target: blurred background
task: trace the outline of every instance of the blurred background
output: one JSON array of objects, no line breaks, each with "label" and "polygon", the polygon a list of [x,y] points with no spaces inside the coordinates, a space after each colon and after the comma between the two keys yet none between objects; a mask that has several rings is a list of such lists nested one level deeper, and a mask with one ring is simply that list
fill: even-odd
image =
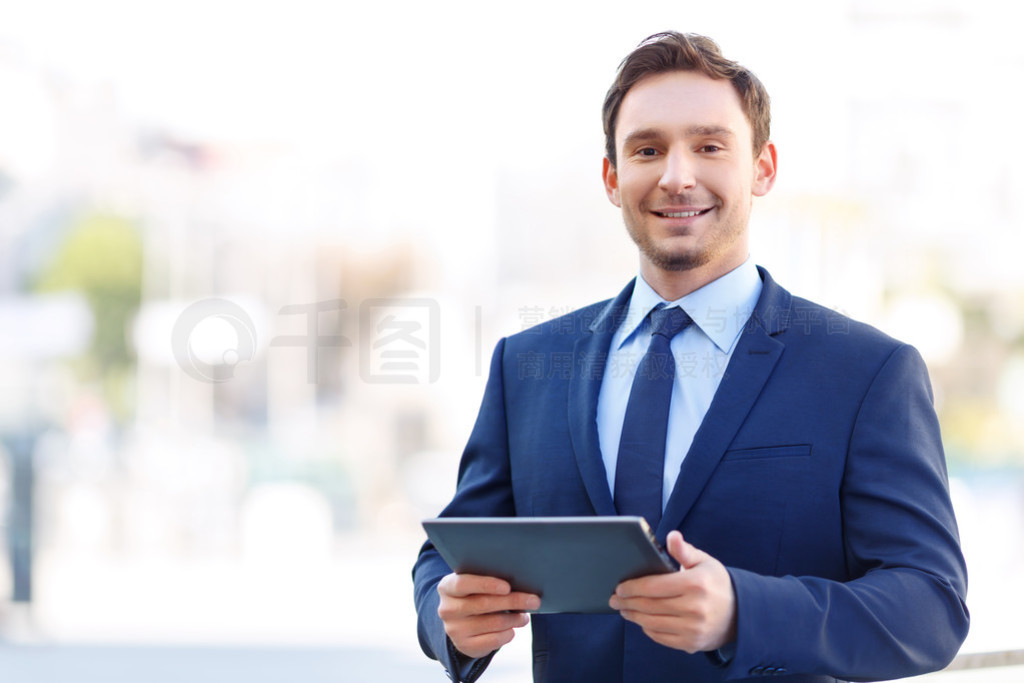
[{"label": "blurred background", "polygon": [[[437,514],[454,489],[458,456],[475,418],[491,350],[500,337],[618,292],[637,269],[635,250],[601,187],[601,101],[620,59],[645,36],[667,28],[705,33],[758,74],[772,95],[781,176],[773,192],[754,206],[752,256],[786,287],[918,345],[931,369],[971,581],[972,628],[964,653],[1024,647],[1024,304],[1024,134],[1021,129],[1022,10],[999,0],[892,0],[576,3],[250,1],[0,0],[0,522],[0,670],[6,683],[74,680],[441,681],[444,673],[418,652],[409,571],[423,537],[419,520]],[[528,681],[528,632],[496,658],[489,681]]]}]

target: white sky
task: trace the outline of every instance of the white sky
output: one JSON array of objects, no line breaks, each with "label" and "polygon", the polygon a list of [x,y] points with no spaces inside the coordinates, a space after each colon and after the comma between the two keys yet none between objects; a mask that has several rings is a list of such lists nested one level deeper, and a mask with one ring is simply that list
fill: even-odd
[{"label": "white sky", "polygon": [[[600,103],[620,58],[647,34],[668,28],[704,33],[718,40],[726,54],[755,70],[773,96],[773,137],[780,148],[780,179],[771,199],[792,195],[846,196],[851,173],[877,177],[880,190],[908,177],[935,190],[927,210],[907,201],[908,212],[934,211],[937,220],[968,205],[961,201],[947,210],[951,174],[960,197],[977,197],[997,183],[1017,184],[1024,179],[1014,160],[1024,153],[1024,137],[1016,120],[1024,102],[1017,84],[1024,62],[1024,45],[1016,35],[1024,5],[996,0],[803,0],[707,2],[660,1],[564,3],[536,0],[498,4],[463,1],[356,3],[333,0],[244,1],[240,0],[0,0],[0,56],[73,82],[109,85],[122,116],[194,139],[221,142],[277,142],[288,149],[292,159],[278,163],[277,187],[310,182],[305,168],[344,163],[362,170],[373,205],[386,204],[452,224],[444,212],[480,213],[492,210],[487,195],[504,174],[529,175],[537,188],[593,169],[586,192],[567,201],[605,208],[599,177],[601,150]],[[34,105],[31,84],[0,108],[0,155],[45,152],[46,111]],[[850,102],[874,106],[864,120],[918,156],[906,172],[902,151],[883,138],[855,139]],[[915,125],[914,110],[947,104],[955,111],[948,120],[934,117],[924,128]],[[987,205],[966,217],[991,226]],[[477,222],[466,218],[456,233],[471,232]],[[928,235],[939,220],[916,221]],[[960,230],[960,221],[945,220],[946,230]],[[887,132],[890,107],[898,116]]]},{"label": "white sky", "polygon": [[[828,104],[865,80],[878,81],[895,61],[889,85],[869,84],[872,89],[898,96],[922,88],[965,87],[959,78],[949,85],[948,69],[1017,75],[1023,54],[1015,33],[1022,15],[1019,4],[992,0],[849,0],[845,2],[739,0],[725,3],[668,1],[564,3],[534,0],[506,3],[396,1],[381,3],[328,0],[249,1],[235,0],[0,0],[0,49],[76,78],[111,84],[124,110],[143,120],[160,121],[183,132],[221,139],[277,138],[328,149],[421,147],[428,136],[431,153],[448,148],[435,137],[452,138],[453,155],[465,153],[464,135],[474,147],[506,153],[511,163],[526,163],[525,144],[588,146],[600,137],[598,107],[619,59],[645,35],[669,28],[707,33],[721,43],[726,54],[753,68],[773,93],[778,134],[794,130],[794,151],[814,155],[816,133],[828,134]],[[852,44],[841,29],[855,13],[903,17],[878,35],[878,45]],[[962,44],[955,28],[966,23],[975,44]],[[950,45],[943,44],[943,25],[949,27]]]},{"label": "white sky", "polygon": [[[759,2],[730,3],[727,9],[677,2],[616,3],[519,2],[515,6],[464,2],[422,2],[358,3],[306,0],[283,2],[198,1],[162,2],[42,0],[0,0],[0,35],[16,52],[76,77],[111,83],[126,108],[144,118],[162,120],[196,133],[238,137],[269,135],[351,137],[355,131],[339,119],[376,130],[394,127],[399,137],[412,118],[458,130],[465,126],[491,128],[496,121],[510,125],[528,111],[527,123],[559,129],[563,119],[581,127],[575,107],[596,118],[601,97],[620,57],[648,33],[670,28],[706,32],[722,42],[728,53],[766,69],[770,63],[766,47],[777,39],[765,35],[763,21],[773,21],[777,36],[809,36],[785,15],[806,21],[821,3],[789,2],[768,10]],[[537,102],[558,103],[553,122],[535,115]]]}]

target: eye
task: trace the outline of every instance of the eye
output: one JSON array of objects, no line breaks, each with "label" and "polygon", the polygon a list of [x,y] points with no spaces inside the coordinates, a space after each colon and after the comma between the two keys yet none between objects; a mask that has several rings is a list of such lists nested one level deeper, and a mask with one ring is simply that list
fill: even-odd
[{"label": "eye", "polygon": [[657,149],[650,147],[646,147],[638,150],[637,154],[641,156],[651,157],[657,155]]},{"label": "eye", "polygon": [[707,153],[712,153],[716,152],[721,151],[721,147],[711,144],[707,144],[700,147],[699,151]]}]

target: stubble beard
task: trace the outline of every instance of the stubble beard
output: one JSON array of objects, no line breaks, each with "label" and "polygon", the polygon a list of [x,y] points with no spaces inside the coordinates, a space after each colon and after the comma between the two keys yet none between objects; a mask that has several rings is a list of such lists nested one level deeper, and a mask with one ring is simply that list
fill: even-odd
[{"label": "stubble beard", "polygon": [[705,241],[690,249],[675,251],[660,247],[647,231],[640,229],[637,225],[638,221],[632,220],[630,216],[624,214],[624,221],[627,231],[643,257],[658,269],[669,272],[680,272],[692,270],[706,265],[723,253],[740,238],[743,226],[738,223],[724,226],[705,234]]}]

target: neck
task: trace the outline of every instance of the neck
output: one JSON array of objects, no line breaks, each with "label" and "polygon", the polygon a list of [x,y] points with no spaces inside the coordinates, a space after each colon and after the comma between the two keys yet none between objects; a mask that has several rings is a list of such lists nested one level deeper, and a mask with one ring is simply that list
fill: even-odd
[{"label": "neck", "polygon": [[685,270],[666,270],[656,266],[645,259],[641,259],[640,272],[644,279],[658,295],[667,301],[671,302],[679,299],[727,274],[744,263],[747,257],[745,253],[743,258],[722,262],[711,263]]}]

